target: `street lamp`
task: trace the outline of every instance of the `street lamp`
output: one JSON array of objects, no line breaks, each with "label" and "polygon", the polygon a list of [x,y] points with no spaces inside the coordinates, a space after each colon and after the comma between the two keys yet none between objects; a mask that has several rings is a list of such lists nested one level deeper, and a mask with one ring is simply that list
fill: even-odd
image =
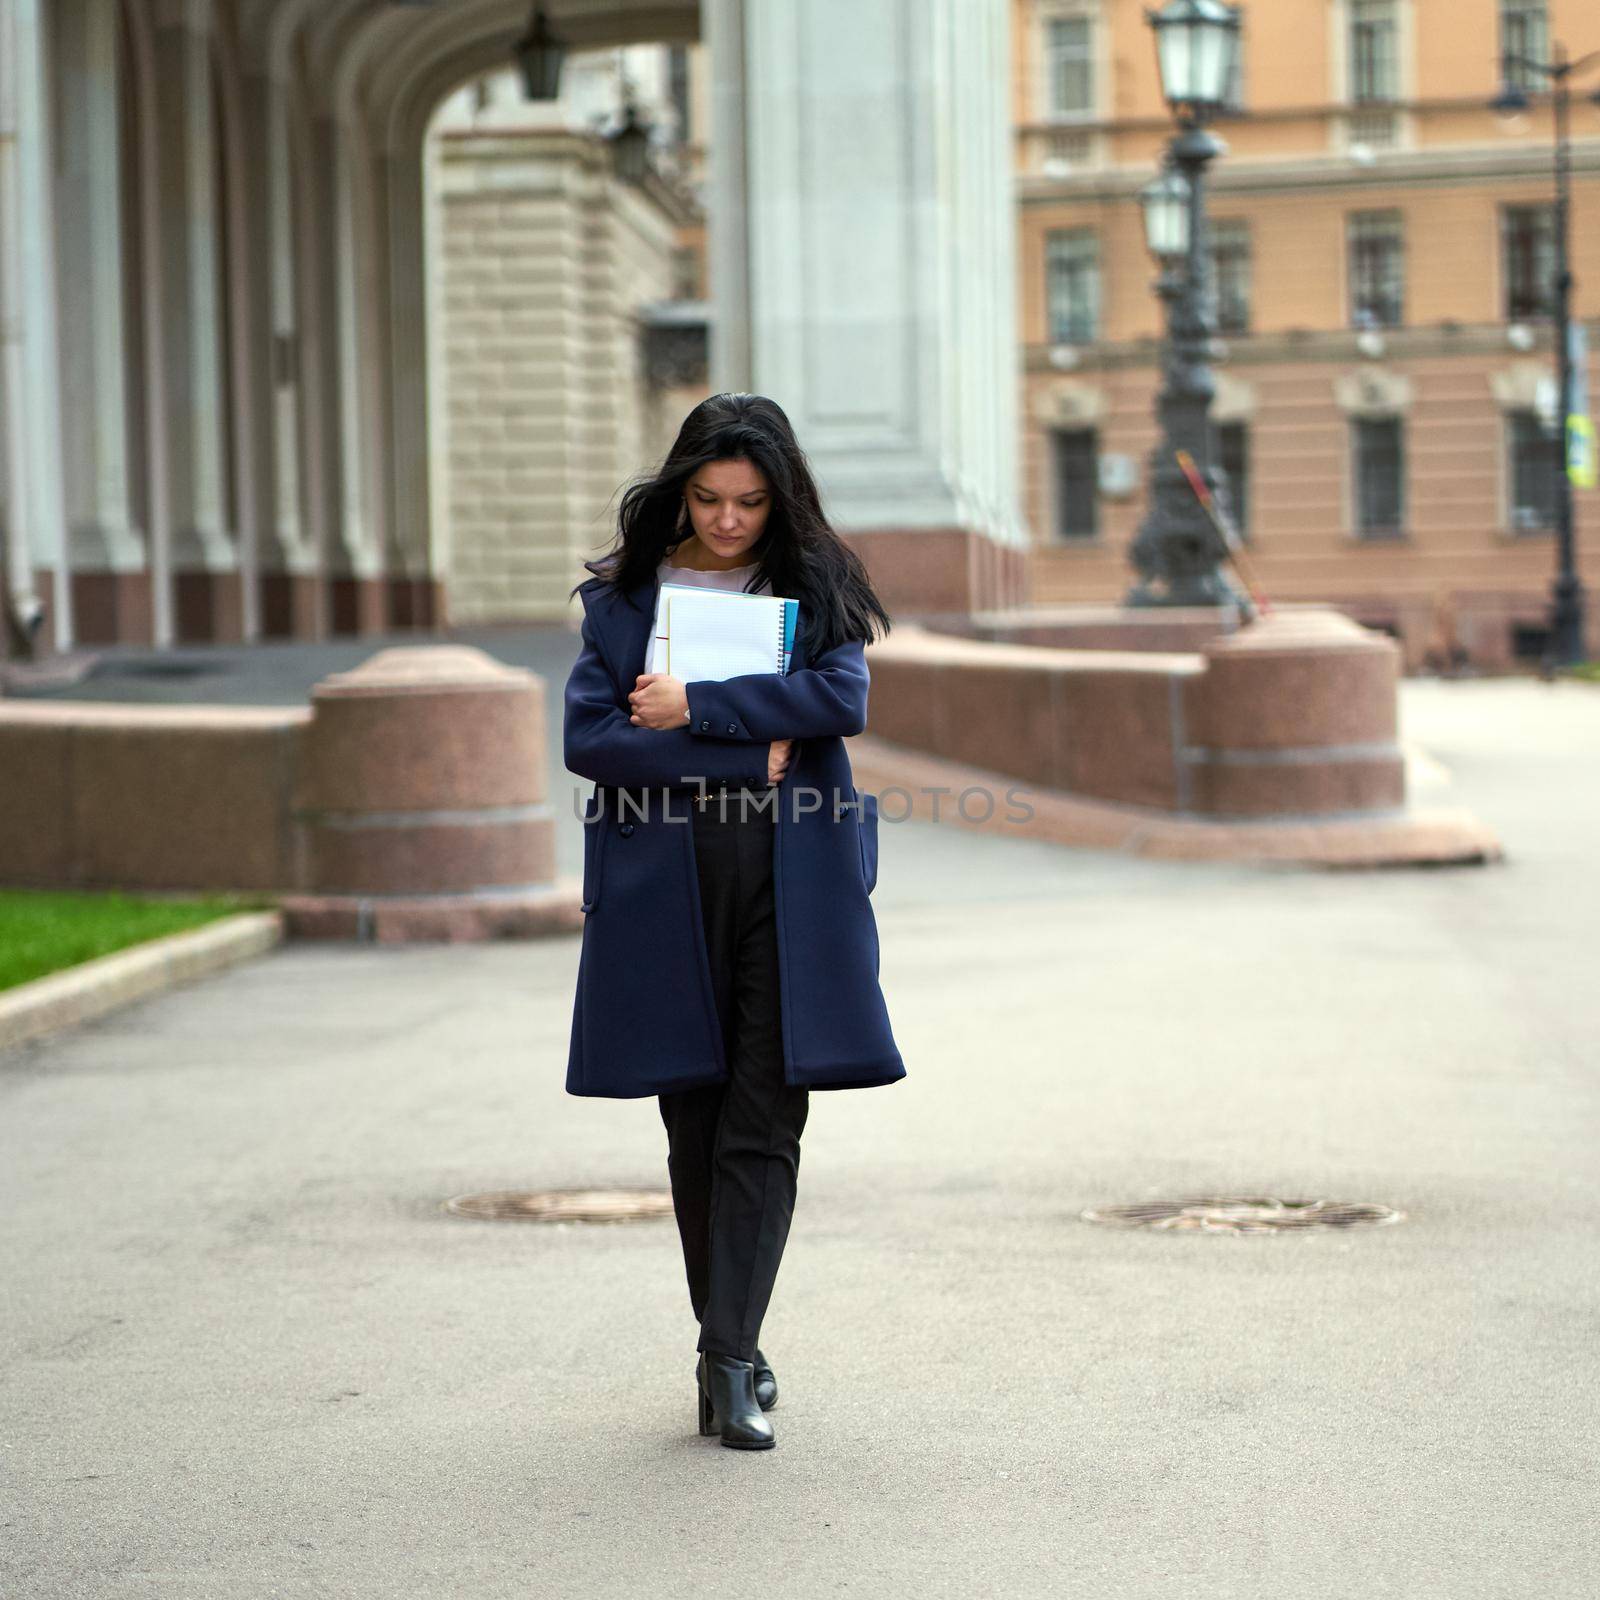
[{"label": "street lamp", "polygon": [[552,31],[543,6],[536,4],[531,15],[528,30],[516,43],[513,53],[523,78],[526,98],[531,101],[553,101],[559,98],[561,73],[566,53],[565,43]]},{"label": "street lamp", "polygon": [[1556,469],[1557,573],[1553,583],[1548,658],[1556,665],[1572,665],[1585,659],[1584,592],[1576,567],[1576,536],[1572,465],[1578,423],[1588,412],[1587,395],[1578,393],[1579,376],[1571,311],[1573,280],[1570,261],[1571,172],[1570,115],[1572,77],[1600,61],[1600,50],[1571,61],[1563,44],[1557,43],[1549,63],[1508,51],[1502,58],[1502,88],[1489,108],[1504,118],[1528,111],[1532,98],[1517,80],[1516,68],[1541,77],[1551,86],[1555,120],[1555,318],[1559,365],[1559,413],[1563,446]]},{"label": "street lamp", "polygon": [[1227,108],[1238,61],[1241,10],[1220,0],[1172,0],[1159,11],[1145,13],[1154,34],[1164,96],[1180,124],[1167,149],[1163,173],[1140,193],[1149,247],[1162,268],[1156,287],[1164,305],[1167,332],[1162,387],[1156,403],[1161,439],[1151,458],[1149,509],[1129,552],[1139,578],[1125,597],[1126,605],[1238,606],[1244,597],[1221,567],[1226,551],[1177,460],[1181,451],[1194,459],[1222,515],[1227,515],[1227,487],[1216,461],[1209,413],[1216,386],[1208,362],[1217,324],[1210,286],[1204,185],[1206,168],[1227,147],[1204,126]]},{"label": "street lamp", "polygon": [[620,126],[608,136],[617,178],[622,182],[637,184],[643,181],[649,168],[649,124],[640,118],[630,92],[625,97],[624,118]]},{"label": "street lamp", "polygon": [[1173,0],[1160,11],[1145,14],[1155,33],[1164,96],[1175,110],[1188,107],[1197,121],[1207,120],[1225,107],[1238,63],[1241,17],[1239,9],[1220,0]]},{"label": "street lamp", "polygon": [[1141,191],[1139,197],[1143,212],[1148,248],[1158,261],[1183,260],[1189,252],[1192,195],[1188,181],[1176,169],[1168,168]]}]

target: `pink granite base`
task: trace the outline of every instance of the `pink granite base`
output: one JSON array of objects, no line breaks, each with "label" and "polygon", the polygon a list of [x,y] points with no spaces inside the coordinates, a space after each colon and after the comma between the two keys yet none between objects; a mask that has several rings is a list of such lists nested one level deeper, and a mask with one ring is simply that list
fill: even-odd
[{"label": "pink granite base", "polygon": [[[878,795],[882,828],[909,816],[1005,836],[1177,861],[1211,861],[1351,868],[1485,864],[1503,859],[1503,848],[1492,831],[1465,809],[1409,807],[1355,817],[1281,817],[1266,821],[1212,819],[1090,799],[1025,783],[1016,777],[958,763],[862,734],[847,741],[855,782],[861,789]],[[978,791],[961,809],[960,796],[969,789]]]},{"label": "pink granite base", "polygon": [[285,896],[278,902],[288,938],[353,941],[386,944],[433,942],[479,942],[492,939],[530,939],[582,931],[581,884],[563,877],[551,885],[509,895],[357,896],[302,894]]}]

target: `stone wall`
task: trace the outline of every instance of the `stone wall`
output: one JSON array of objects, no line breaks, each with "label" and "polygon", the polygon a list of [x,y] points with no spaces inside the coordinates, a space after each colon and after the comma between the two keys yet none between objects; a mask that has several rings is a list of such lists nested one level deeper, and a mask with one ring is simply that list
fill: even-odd
[{"label": "stone wall", "polygon": [[554,130],[508,133],[450,131],[435,146],[438,396],[434,415],[446,426],[439,540],[448,577],[448,614],[453,622],[567,619],[569,589],[585,575],[580,564],[610,543],[620,487],[653,464],[659,435],[641,370],[637,307],[671,294],[675,220],[672,197],[657,185],[629,186],[615,181],[609,147],[588,134]]},{"label": "stone wall", "polygon": [[1404,760],[1398,742],[1397,692],[1400,653],[1394,642],[1332,612],[1310,609],[1262,617],[1193,651],[1069,650],[961,639],[912,626],[899,628],[867,652],[872,680],[871,734],[892,743],[1083,799],[1219,820],[1392,815],[1405,806]]},{"label": "stone wall", "polygon": [[278,896],[291,935],[385,940],[485,938],[571,931],[580,925],[577,884],[557,877],[545,747],[545,681],[466,646],[390,648],[314,686],[311,707],[149,706],[51,700],[0,701],[0,770],[8,775],[5,807],[0,809],[0,884],[43,888],[259,892]]}]

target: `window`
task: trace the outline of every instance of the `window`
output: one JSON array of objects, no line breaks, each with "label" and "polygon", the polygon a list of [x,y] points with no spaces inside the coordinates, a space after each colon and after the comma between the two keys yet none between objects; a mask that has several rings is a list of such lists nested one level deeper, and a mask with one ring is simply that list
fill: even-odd
[{"label": "window", "polygon": [[1045,21],[1044,46],[1048,113],[1057,117],[1091,116],[1095,109],[1093,57],[1093,23],[1088,15],[1050,17]]},{"label": "window", "polygon": [[[1546,0],[1500,0],[1500,45],[1502,56],[1512,56],[1538,62],[1548,61],[1548,29]],[[1530,93],[1541,91],[1549,86],[1545,75],[1519,63],[1508,63],[1506,74],[1509,83]]]},{"label": "window", "polygon": [[671,251],[672,285],[672,298],[682,300],[696,300],[702,298],[702,277],[703,256],[699,249],[692,245],[676,247]]},{"label": "window", "polygon": [[1349,225],[1349,246],[1352,325],[1357,328],[1392,327],[1403,322],[1404,274],[1402,220],[1399,212],[1353,213]]},{"label": "window", "polygon": [[1243,220],[1222,220],[1212,224],[1210,240],[1210,258],[1212,282],[1215,294],[1218,330],[1223,333],[1244,333],[1250,327],[1251,251],[1249,224]]},{"label": "window", "polygon": [[1514,532],[1551,529],[1557,521],[1558,475],[1565,470],[1564,454],[1558,433],[1546,431],[1537,413],[1527,410],[1511,412],[1507,417],[1508,477],[1510,489],[1510,525]]},{"label": "window", "polygon": [[1402,422],[1399,417],[1358,419],[1353,423],[1356,529],[1363,538],[1400,537],[1404,520],[1403,489],[1404,472]]},{"label": "window", "polygon": [[1098,335],[1099,311],[1099,240],[1091,230],[1056,230],[1047,235],[1047,289],[1049,338],[1052,343],[1082,344],[1093,342]]},{"label": "window", "polygon": [[668,48],[668,97],[673,110],[675,140],[686,143],[690,136],[690,98],[691,92],[689,62],[687,46],[676,45]]},{"label": "window", "polygon": [[1059,538],[1073,540],[1095,539],[1098,535],[1098,433],[1092,429],[1055,430],[1053,437],[1056,496],[1056,530]]},{"label": "window", "polygon": [[1503,249],[1506,319],[1512,321],[1552,317],[1555,310],[1555,281],[1556,277],[1554,207],[1543,204],[1506,207],[1503,213]]},{"label": "window", "polygon": [[1349,42],[1350,79],[1350,100],[1360,104],[1389,103],[1399,98],[1397,6],[1394,0],[1349,0],[1350,37]]},{"label": "window", "polygon": [[1214,445],[1217,464],[1226,476],[1229,505],[1234,527],[1243,541],[1249,538],[1249,503],[1250,485],[1249,462],[1249,427],[1243,421],[1217,424],[1214,435]]}]

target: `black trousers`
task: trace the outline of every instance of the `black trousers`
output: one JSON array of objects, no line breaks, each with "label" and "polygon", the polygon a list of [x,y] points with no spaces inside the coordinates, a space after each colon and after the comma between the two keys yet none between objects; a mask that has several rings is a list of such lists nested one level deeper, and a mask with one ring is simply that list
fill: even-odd
[{"label": "black trousers", "polygon": [[781,1036],[779,975],[773,864],[776,803],[773,791],[732,787],[721,798],[713,789],[705,806],[690,804],[703,924],[729,1075],[726,1082],[658,1096],[668,1139],[668,1170],[693,1310],[701,1329],[697,1348],[751,1361],[789,1231],[796,1193],[801,1134],[808,1112],[809,1090],[785,1084]]}]

